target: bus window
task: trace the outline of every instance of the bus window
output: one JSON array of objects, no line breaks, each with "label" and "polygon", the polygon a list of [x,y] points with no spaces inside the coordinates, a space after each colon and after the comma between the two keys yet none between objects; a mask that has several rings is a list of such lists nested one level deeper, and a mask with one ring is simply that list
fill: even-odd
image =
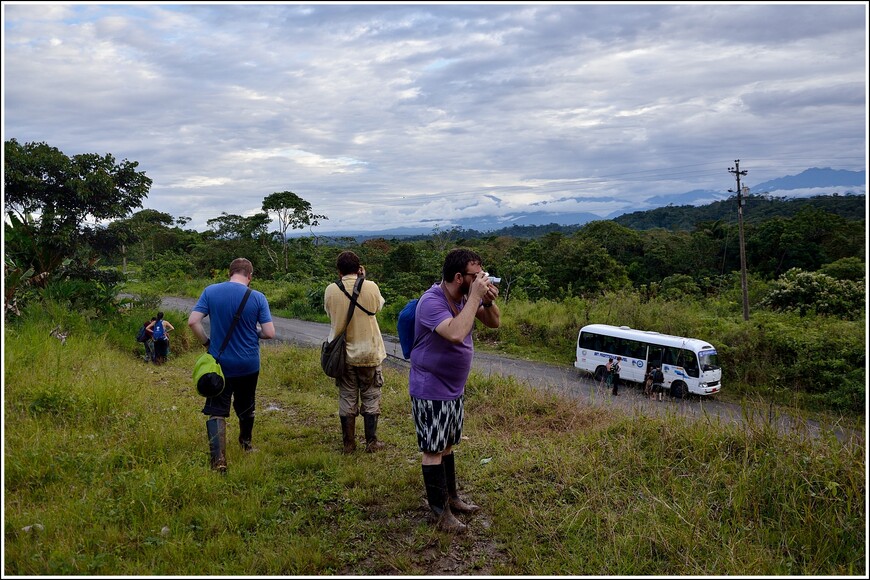
[{"label": "bus window", "polygon": [[604,337],[599,335],[595,335],[593,343],[595,351],[596,350],[602,351],[606,348],[605,339]]},{"label": "bus window", "polygon": [[624,357],[628,356],[627,349],[627,340],[620,338],[616,338],[615,354]]},{"label": "bus window", "polygon": [[667,365],[671,365],[680,366],[680,363],[678,362],[679,354],[680,349],[672,347],[663,347],[663,355],[662,360],[663,364]]},{"label": "bus window", "polygon": [[637,359],[644,360],[646,359],[647,351],[647,345],[639,341],[633,341],[633,350],[632,357]]},{"label": "bus window", "polygon": [[692,351],[683,349],[680,354],[681,356],[682,365],[688,375],[694,378],[699,378],[699,369],[695,355]]},{"label": "bus window", "polygon": [[634,340],[623,339],[622,351],[620,354],[625,357],[634,358],[643,358],[638,355],[639,347],[640,343]]},{"label": "bus window", "polygon": [[648,362],[649,365],[655,365],[656,367],[660,367],[662,363],[663,359],[663,349],[661,346],[649,345]]},{"label": "bus window", "polygon": [[700,361],[700,365],[703,371],[719,370],[718,356],[716,350],[707,350],[699,352]]}]

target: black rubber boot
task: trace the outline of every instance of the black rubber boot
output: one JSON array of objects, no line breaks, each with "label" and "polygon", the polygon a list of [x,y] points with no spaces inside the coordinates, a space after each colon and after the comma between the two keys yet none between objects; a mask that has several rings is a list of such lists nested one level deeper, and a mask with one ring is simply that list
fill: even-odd
[{"label": "black rubber boot", "polygon": [[385,444],[377,439],[376,433],[377,431],[378,415],[363,414],[366,445],[366,453],[372,453],[384,448]]},{"label": "black rubber boot", "polygon": [[239,428],[240,432],[239,437],[239,443],[245,452],[250,452],[255,450],[252,444],[252,433],[255,417],[247,417],[249,418],[239,419]]},{"label": "black rubber boot", "polygon": [[227,472],[226,453],[226,418],[222,417],[212,417],[206,422],[209,444],[211,469],[217,471],[223,475]]},{"label": "black rubber boot", "polygon": [[421,465],[431,514],[439,529],[449,532],[463,532],[467,527],[452,514],[447,498],[447,488],[443,463],[438,465]]},{"label": "black rubber boot", "polygon": [[348,454],[355,452],[356,448],[355,432],[356,416],[340,416],[343,440],[343,453]]},{"label": "black rubber boot", "polygon": [[477,512],[481,509],[478,505],[464,501],[459,497],[456,483],[454,454],[452,454],[442,456],[442,464],[444,467],[446,484],[449,500],[449,505],[452,511],[458,513],[473,513]]}]

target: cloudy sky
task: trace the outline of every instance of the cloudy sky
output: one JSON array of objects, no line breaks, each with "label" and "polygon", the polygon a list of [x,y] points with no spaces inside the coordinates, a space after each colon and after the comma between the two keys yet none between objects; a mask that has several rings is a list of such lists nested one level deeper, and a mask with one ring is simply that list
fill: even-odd
[{"label": "cloudy sky", "polygon": [[48,143],[67,154],[98,153],[138,162],[154,183],[143,207],[193,219],[187,227],[206,230],[206,221],[223,213],[253,215],[271,192],[292,190],[329,218],[317,231],[370,231],[425,223],[448,227],[456,219],[540,209],[606,214],[635,207],[647,197],[707,189],[723,191],[735,184],[727,169],[739,158],[749,185],[815,167],[864,171],[867,157],[867,4],[679,4],[510,3],[382,4],[272,3],[252,4],[142,3],[108,4],[3,2],[3,139]]}]

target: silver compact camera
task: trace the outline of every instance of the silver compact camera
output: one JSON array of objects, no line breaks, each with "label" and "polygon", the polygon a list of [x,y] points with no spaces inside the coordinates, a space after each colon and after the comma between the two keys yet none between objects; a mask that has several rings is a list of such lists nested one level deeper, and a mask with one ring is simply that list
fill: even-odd
[{"label": "silver compact camera", "polygon": [[489,272],[484,272],[484,276],[488,277],[489,278],[489,282],[493,284],[498,284],[501,282],[501,278],[497,277],[490,276]]}]

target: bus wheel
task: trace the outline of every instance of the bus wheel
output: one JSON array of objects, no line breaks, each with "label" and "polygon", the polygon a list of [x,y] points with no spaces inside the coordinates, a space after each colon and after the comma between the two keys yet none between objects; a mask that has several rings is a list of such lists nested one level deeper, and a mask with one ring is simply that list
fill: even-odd
[{"label": "bus wheel", "polygon": [[684,399],[688,398],[688,389],[686,384],[679,381],[675,381],[671,386],[671,393],[674,398],[680,399]]}]

